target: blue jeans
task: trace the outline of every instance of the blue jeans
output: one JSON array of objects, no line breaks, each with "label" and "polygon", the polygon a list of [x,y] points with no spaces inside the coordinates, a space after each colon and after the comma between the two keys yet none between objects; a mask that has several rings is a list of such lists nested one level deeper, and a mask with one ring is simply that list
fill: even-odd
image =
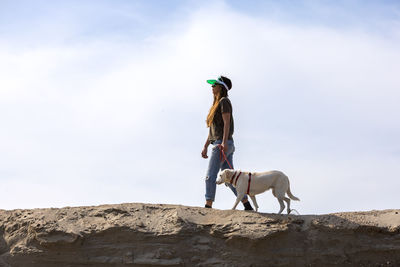
[{"label": "blue jeans", "polygon": [[[229,164],[225,161],[221,161],[220,149],[219,149],[218,145],[222,143],[222,140],[216,140],[212,145],[211,152],[209,158],[209,164],[206,176],[205,185],[206,183],[206,192],[205,196],[206,200],[214,201],[216,192],[216,181],[219,170],[230,169]],[[227,140],[228,150],[226,154],[227,159],[234,169],[233,162],[233,155],[235,148],[233,140]],[[237,195],[236,189],[230,184],[228,184],[229,188],[232,190],[235,195]],[[244,195],[243,201],[247,199],[247,195]]]}]

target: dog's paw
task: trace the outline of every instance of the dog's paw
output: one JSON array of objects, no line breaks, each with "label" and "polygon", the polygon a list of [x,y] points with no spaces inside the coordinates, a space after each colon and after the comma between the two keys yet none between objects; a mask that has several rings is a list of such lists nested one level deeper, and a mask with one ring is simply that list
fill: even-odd
[{"label": "dog's paw", "polygon": [[288,214],[299,215],[300,215],[298,211],[294,209],[291,209]]}]

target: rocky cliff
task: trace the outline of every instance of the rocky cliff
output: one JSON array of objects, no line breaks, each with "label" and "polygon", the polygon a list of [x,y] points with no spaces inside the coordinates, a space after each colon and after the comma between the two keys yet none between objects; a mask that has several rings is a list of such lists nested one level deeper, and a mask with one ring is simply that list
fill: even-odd
[{"label": "rocky cliff", "polygon": [[25,267],[78,266],[276,266],[400,266],[400,210],[392,210],[330,214],[326,215],[281,215],[239,211],[207,209],[187,206],[143,204],[132,204],[106,205],[91,207],[68,207],[59,209],[7,210],[0,210],[0,266]]}]

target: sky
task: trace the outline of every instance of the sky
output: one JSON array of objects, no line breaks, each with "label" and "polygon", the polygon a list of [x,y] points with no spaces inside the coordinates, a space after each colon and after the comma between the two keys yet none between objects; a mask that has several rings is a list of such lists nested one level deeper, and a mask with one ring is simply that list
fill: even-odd
[{"label": "sky", "polygon": [[[233,104],[235,152],[234,168],[252,172],[272,170],[282,170],[290,179],[292,193],[302,200],[291,204],[300,214],[322,214],[338,212],[399,208],[400,168],[400,75],[400,3],[396,1],[241,1],[237,0],[195,1],[174,0],[170,1],[98,1],[0,0],[0,209],[17,209],[96,205],[138,202],[204,206],[205,179],[208,162],[200,156],[208,133],[205,120],[213,98],[211,88],[205,81],[224,74],[232,80],[233,86],[229,96]],[[227,187],[219,185],[213,208],[230,210],[236,198]],[[278,201],[268,191],[257,197],[260,212],[276,213],[279,209]]]}]

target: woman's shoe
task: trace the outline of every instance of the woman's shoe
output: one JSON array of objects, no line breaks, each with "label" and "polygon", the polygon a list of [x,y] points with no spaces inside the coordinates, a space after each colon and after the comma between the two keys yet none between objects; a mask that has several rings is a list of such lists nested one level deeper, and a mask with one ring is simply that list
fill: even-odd
[{"label": "woman's shoe", "polygon": [[254,210],[251,205],[249,201],[248,201],[244,203],[243,204],[245,208],[244,210]]}]

